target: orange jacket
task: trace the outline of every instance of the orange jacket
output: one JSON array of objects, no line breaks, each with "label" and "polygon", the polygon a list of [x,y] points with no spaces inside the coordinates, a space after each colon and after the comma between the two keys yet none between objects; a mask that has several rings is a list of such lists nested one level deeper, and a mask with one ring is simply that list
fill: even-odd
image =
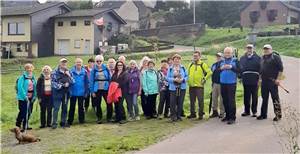
[{"label": "orange jacket", "polygon": [[122,93],[121,88],[120,88],[118,83],[116,82],[111,82],[109,88],[108,92],[107,101],[108,104],[115,103],[119,101],[119,97],[120,98],[122,97]]}]

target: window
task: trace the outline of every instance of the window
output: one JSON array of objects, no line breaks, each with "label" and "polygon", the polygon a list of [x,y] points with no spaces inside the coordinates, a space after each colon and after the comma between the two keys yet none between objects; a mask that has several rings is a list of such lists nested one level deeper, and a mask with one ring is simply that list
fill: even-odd
[{"label": "window", "polygon": [[254,11],[250,12],[249,16],[252,23],[256,23],[257,22],[259,17],[260,17],[260,12],[258,11]]},{"label": "window", "polygon": [[80,48],[80,40],[74,40],[74,48]]},{"label": "window", "polygon": [[275,21],[278,14],[278,10],[271,9],[273,10],[268,10],[267,13],[268,21],[272,22]]},{"label": "window", "polygon": [[88,20],[85,20],[84,23],[85,26],[88,26],[92,23]]},{"label": "window", "polygon": [[58,26],[63,26],[63,22],[61,21],[59,21],[58,24]]},{"label": "window", "polygon": [[22,46],[21,44],[17,44],[17,52],[22,52],[22,48],[21,50]]},{"label": "window", "polygon": [[71,21],[70,24],[72,26],[76,26],[76,21]]},{"label": "window", "polygon": [[17,33],[17,24],[15,23],[8,23],[8,34],[11,35],[16,35]]},{"label": "window", "polygon": [[24,35],[25,33],[25,31],[24,22],[20,22],[18,23],[8,23],[8,35]]}]

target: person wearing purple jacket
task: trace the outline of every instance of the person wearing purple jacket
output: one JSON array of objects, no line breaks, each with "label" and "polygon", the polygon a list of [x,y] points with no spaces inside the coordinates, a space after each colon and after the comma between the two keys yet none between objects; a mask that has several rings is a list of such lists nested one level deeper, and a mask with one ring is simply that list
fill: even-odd
[{"label": "person wearing purple jacket", "polygon": [[128,71],[129,89],[129,101],[127,105],[127,109],[129,114],[129,118],[128,121],[139,120],[140,120],[139,113],[139,109],[137,101],[138,93],[139,93],[141,89],[140,88],[140,74],[139,70],[137,66],[137,62],[133,60],[131,60],[129,64],[130,64],[130,67]]}]

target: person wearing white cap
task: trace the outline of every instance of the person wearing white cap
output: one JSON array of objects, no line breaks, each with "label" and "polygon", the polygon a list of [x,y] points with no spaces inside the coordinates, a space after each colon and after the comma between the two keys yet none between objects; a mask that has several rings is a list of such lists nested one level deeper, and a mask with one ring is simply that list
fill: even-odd
[{"label": "person wearing white cap", "polygon": [[53,111],[52,128],[55,129],[57,128],[57,120],[58,112],[61,105],[62,110],[61,113],[61,124],[60,122],[61,127],[69,127],[69,126],[66,122],[67,114],[68,110],[69,90],[70,85],[74,83],[74,80],[71,73],[69,71],[67,67],[67,62],[69,61],[65,58],[61,58],[59,61],[60,63],[58,67],[52,72],[51,77],[51,81],[53,101]]},{"label": "person wearing white cap", "polygon": [[[249,116],[250,114],[250,106],[251,104],[252,117],[256,117],[257,110],[258,94],[258,84],[260,73],[260,69],[261,59],[256,53],[254,50],[254,46],[252,44],[248,44],[246,47],[246,51],[244,55],[240,58],[240,62],[241,76],[244,89],[244,112],[240,115],[245,116]],[[251,99],[252,103],[249,103]]]},{"label": "person wearing white cap", "polygon": [[[211,67],[211,71],[213,72],[212,77],[212,95],[211,99],[212,103],[212,108],[213,112],[210,118],[216,118],[214,117],[224,118],[225,111],[221,94],[220,76],[221,69],[220,71],[220,68],[219,70],[223,55],[221,52],[218,52],[216,55],[216,61]],[[219,113],[218,111],[218,106],[220,111]]]},{"label": "person wearing white cap", "polygon": [[261,89],[262,101],[261,112],[260,116],[256,118],[259,120],[267,119],[267,115],[268,105],[269,94],[271,94],[272,99],[274,107],[274,111],[276,116],[274,117],[273,121],[277,121],[281,119],[282,117],[281,111],[280,100],[278,92],[278,86],[280,83],[280,79],[282,75],[283,69],[283,65],[280,56],[274,52],[273,53],[272,46],[268,44],[265,44],[263,48],[264,53],[263,51],[261,70],[261,80],[262,78]]}]

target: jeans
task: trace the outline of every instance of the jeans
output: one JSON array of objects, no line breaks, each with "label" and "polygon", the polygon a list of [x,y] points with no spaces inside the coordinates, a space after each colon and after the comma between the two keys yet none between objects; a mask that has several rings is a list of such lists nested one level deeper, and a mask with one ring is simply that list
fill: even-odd
[{"label": "jeans", "polygon": [[139,109],[137,101],[138,94],[129,94],[129,98],[130,98],[127,106],[129,115],[131,118],[135,118],[135,117],[139,116]]},{"label": "jeans", "polygon": [[57,122],[58,112],[61,105],[61,121],[60,125],[63,126],[66,124],[67,114],[68,110],[68,106],[69,94],[66,92],[56,92],[58,93],[53,93],[53,108],[54,106],[53,113],[53,119],[52,124],[53,126],[57,126]]},{"label": "jeans", "polygon": [[160,116],[163,112],[164,109],[164,116],[167,117],[169,113],[170,105],[170,94],[169,90],[164,90],[160,92],[160,99],[158,109],[158,113]]}]

